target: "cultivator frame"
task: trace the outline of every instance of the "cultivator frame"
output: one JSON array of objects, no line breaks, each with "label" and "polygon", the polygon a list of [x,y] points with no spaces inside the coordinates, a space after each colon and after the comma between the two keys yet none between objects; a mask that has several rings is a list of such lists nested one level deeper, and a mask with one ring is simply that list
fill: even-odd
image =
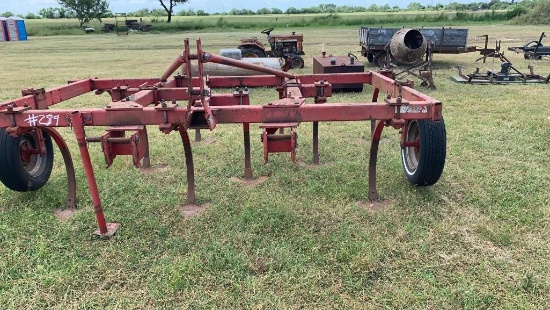
[{"label": "cultivator frame", "polygon": [[[51,89],[28,89],[23,91],[23,97],[0,103],[0,125],[12,138],[31,133],[36,137],[36,147],[20,149],[21,156],[54,156],[46,153],[44,132],[51,136],[61,151],[66,167],[68,179],[67,208],[74,208],[76,198],[76,181],[73,162],[68,147],[55,127],[71,127],[75,133],[98,225],[95,233],[102,236],[112,236],[119,224],[106,223],[88,149],[88,142],[100,142],[108,167],[117,155],[132,156],[135,167],[146,167],[150,166],[147,125],[158,125],[163,134],[178,131],[182,139],[187,169],[187,183],[186,204],[195,204],[195,184],[192,152],[188,129],[214,129],[217,124],[238,123],[243,124],[244,150],[244,179],[252,179],[250,152],[250,123],[259,123],[265,131],[262,135],[265,161],[269,152],[289,152],[294,155],[296,144],[295,127],[301,122],[313,122],[313,163],[319,165],[318,138],[320,121],[358,121],[371,120],[371,130],[372,138],[369,163],[369,200],[377,200],[376,179],[376,167],[378,147],[383,128],[390,126],[399,130],[401,135],[401,148],[420,149],[420,140],[407,138],[407,125],[415,120],[438,121],[442,119],[442,103],[413,89],[412,82],[404,83],[393,80],[390,72],[376,72],[304,75],[296,75],[208,53],[202,50],[200,38],[196,42],[196,53],[191,53],[189,40],[185,39],[183,52],[175,59],[160,78],[101,79],[95,78],[72,81],[66,85]],[[372,102],[348,103],[327,103],[327,97],[331,96],[331,83],[361,83],[373,85]],[[112,100],[105,107],[58,109],[51,108],[56,104],[93,91],[97,94],[108,92]],[[268,73],[272,75],[238,77],[210,77],[204,75],[203,65],[206,61]],[[278,99],[262,105],[250,105],[249,87],[274,86],[278,93]],[[85,128],[90,126],[104,126],[107,133],[98,137],[86,136]],[[212,94],[211,88],[235,88],[232,93]],[[191,60],[197,60],[198,76],[191,76]],[[185,73],[173,75],[183,64],[187,64]],[[277,134],[278,129],[291,128],[291,134]],[[380,91],[388,94],[379,102]],[[307,98],[313,98],[313,104],[305,102]]]}]

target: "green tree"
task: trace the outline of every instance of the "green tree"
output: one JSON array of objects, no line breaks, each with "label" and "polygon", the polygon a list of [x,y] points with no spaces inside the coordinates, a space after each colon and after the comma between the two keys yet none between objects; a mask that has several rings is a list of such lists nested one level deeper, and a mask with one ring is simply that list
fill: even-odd
[{"label": "green tree", "polygon": [[426,8],[418,2],[412,2],[408,4],[407,9],[409,11],[418,11],[423,10]]},{"label": "green tree", "polygon": [[154,9],[149,12],[149,15],[156,16],[168,16],[168,14],[165,10],[161,9]]},{"label": "green tree", "polygon": [[170,23],[173,13],[174,7],[178,4],[186,3],[189,0],[159,0],[160,3],[163,8],[167,13],[168,18],[167,19],[167,23]]},{"label": "green tree", "polygon": [[146,9],[142,9],[132,12],[131,12],[127,14],[128,16],[143,17],[149,16],[151,15],[149,9],[145,8]]},{"label": "green tree", "polygon": [[1,14],[0,13],[0,17],[10,17],[15,15],[11,12],[9,11],[7,11],[5,12]]},{"label": "green tree", "polygon": [[285,12],[285,14],[297,14],[299,13],[298,9],[297,9],[294,7],[289,7]]},{"label": "green tree", "polygon": [[188,10],[182,10],[180,11],[175,15],[180,16],[193,16],[197,15],[194,10],[190,9]]},{"label": "green tree", "polygon": [[33,13],[29,13],[23,18],[28,19],[40,19],[40,16],[36,15]]},{"label": "green tree", "polygon": [[105,16],[108,12],[108,4],[106,0],[58,0],[59,4],[69,11],[72,11],[79,22],[81,27],[91,21],[97,18],[101,23],[101,18]]},{"label": "green tree", "polygon": [[391,11],[391,8],[389,4],[385,4],[385,5],[379,7],[379,10],[382,11],[387,12]]},{"label": "green tree", "polygon": [[[539,0],[534,5],[533,9],[527,9],[524,11],[519,8],[512,9],[513,14],[509,15],[510,17],[517,16],[515,21],[519,24],[538,25],[550,25],[550,0]],[[525,0],[519,3],[521,7],[523,7]],[[527,1],[527,5],[531,6],[531,3]]]},{"label": "green tree", "polygon": [[51,8],[43,8],[37,13],[43,18],[50,19],[54,19],[55,17],[55,9],[50,7]]},{"label": "green tree", "polygon": [[446,8],[449,10],[456,11],[461,11],[466,10],[466,6],[463,4],[456,2],[452,2],[448,4]]},{"label": "green tree", "polygon": [[56,17],[59,18],[67,18],[67,9],[63,8],[56,8]]},{"label": "green tree", "polygon": [[256,12],[257,15],[264,15],[269,14],[272,12],[269,9],[264,7],[265,8],[258,9]]}]

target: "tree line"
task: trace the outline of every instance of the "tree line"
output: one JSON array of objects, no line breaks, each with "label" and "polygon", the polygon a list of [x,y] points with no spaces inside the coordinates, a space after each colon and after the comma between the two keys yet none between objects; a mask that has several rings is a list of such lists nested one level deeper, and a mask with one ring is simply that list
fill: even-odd
[{"label": "tree line", "polygon": [[[173,13],[174,8],[177,4],[186,2],[189,0],[164,0],[168,5],[159,0],[163,7],[154,10],[142,9],[127,13],[128,16],[143,17],[153,16],[158,17],[168,17],[167,23],[171,21],[171,15],[186,16],[231,15],[256,15],[279,14],[309,14],[324,13],[328,14],[343,13],[374,12],[428,11],[459,11],[500,10],[507,10],[511,12],[511,18],[525,13],[539,3],[546,2],[550,0],[523,0],[519,2],[511,1],[492,0],[488,2],[480,2],[464,3],[452,2],[448,4],[423,5],[418,2],[410,2],[406,8],[396,6],[371,4],[370,6],[355,6],[328,4],[322,4],[306,8],[300,8],[290,7],[284,11],[278,8],[262,8],[255,11],[248,9],[232,9],[227,12],[209,13],[203,10],[183,10]],[[108,10],[108,3],[104,0],[83,1],[79,0],[57,0],[63,6],[58,8],[49,7],[40,9],[37,14],[31,13],[20,17],[28,19],[52,19],[75,18],[79,20],[81,27],[92,20],[97,19],[114,17],[114,13]],[[13,12],[3,12],[0,16],[6,17],[13,16]]]}]

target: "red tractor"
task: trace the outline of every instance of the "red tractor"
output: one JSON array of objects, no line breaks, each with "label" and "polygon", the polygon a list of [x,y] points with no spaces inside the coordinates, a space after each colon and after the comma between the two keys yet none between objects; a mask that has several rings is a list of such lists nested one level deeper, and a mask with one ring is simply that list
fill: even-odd
[{"label": "red tractor", "polygon": [[268,28],[260,32],[267,35],[268,41],[271,47],[271,51],[266,51],[264,44],[255,37],[251,38],[241,39],[240,44],[238,47],[241,51],[243,57],[278,57],[284,59],[284,61],[290,63],[290,68],[304,68],[304,59],[300,56],[304,54],[302,45],[303,41],[303,34],[296,34],[293,31],[291,35],[279,35],[271,36],[270,34],[274,28]]}]

